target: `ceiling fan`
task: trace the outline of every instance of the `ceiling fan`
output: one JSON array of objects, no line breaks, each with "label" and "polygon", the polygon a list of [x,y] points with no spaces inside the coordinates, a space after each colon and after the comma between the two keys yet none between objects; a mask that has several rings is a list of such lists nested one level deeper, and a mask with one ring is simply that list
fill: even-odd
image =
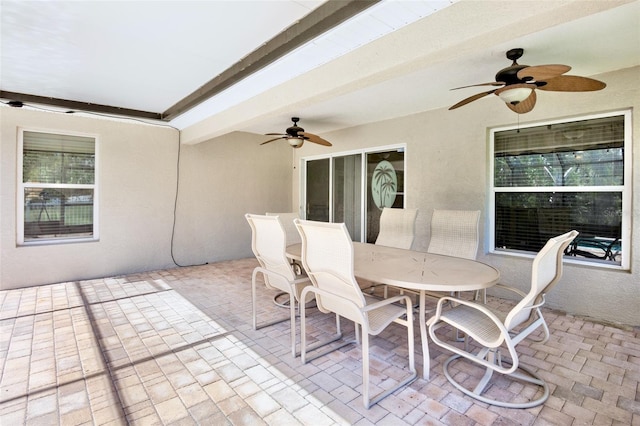
[{"label": "ceiling fan", "polygon": [[260,144],[262,145],[281,139],[285,139],[294,148],[300,148],[306,140],[318,144],[326,146],[332,146],[332,144],[324,139],[314,134],[305,132],[303,128],[299,127],[297,123],[300,119],[297,117],[292,117],[293,124],[294,125],[286,129],[286,133],[267,133],[266,136],[279,136],[277,137],[266,141]]},{"label": "ceiling fan", "polygon": [[513,61],[512,65],[499,71],[495,77],[495,82],[484,83],[459,87],[451,90],[481,86],[500,86],[500,87],[486,92],[482,92],[467,98],[450,107],[449,110],[455,109],[490,94],[494,94],[500,97],[511,110],[519,114],[527,113],[533,109],[537,99],[535,89],[549,91],[572,92],[594,91],[604,89],[607,85],[600,81],[586,77],[563,75],[571,69],[571,66],[556,64],[532,66],[518,64],[517,60],[523,55],[525,49],[519,48],[508,50],[506,57]]}]

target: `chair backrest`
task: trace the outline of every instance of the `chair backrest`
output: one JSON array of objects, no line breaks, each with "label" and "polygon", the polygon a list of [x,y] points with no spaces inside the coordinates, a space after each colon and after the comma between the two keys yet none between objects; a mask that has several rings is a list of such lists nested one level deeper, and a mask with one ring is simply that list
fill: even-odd
[{"label": "chair backrest", "polygon": [[281,275],[282,279],[274,275],[264,275],[266,285],[282,289],[288,289],[291,281],[295,280],[295,276],[289,261],[286,256],[286,241],[285,232],[281,223],[277,216],[273,216],[246,214],[245,216],[252,230],[252,250],[261,267]]},{"label": "chair backrest", "polygon": [[380,219],[379,233],[375,243],[377,245],[407,249],[411,249],[415,234],[415,223],[418,209],[401,209],[384,207]]},{"label": "chair backrest", "polygon": [[347,229],[344,223],[331,223],[311,221],[297,219],[293,221],[300,233],[302,241],[302,263],[313,285],[323,291],[316,295],[318,309],[324,312],[333,312],[351,320],[360,322],[361,313],[358,308],[363,308],[366,302],[353,273],[354,267],[353,244]]},{"label": "chair backrest", "polygon": [[458,210],[441,210],[435,209],[432,214],[430,243],[427,252],[469,259],[475,259],[477,254],[479,239],[479,230],[478,230],[480,214],[479,210],[472,211]]},{"label": "chair backrest", "polygon": [[563,258],[564,252],[574,238],[579,234],[574,230],[549,239],[545,245],[538,253],[534,259],[532,267],[531,282],[531,287],[528,294],[510,311],[505,320],[505,327],[510,330],[528,320],[533,311],[532,307],[544,304],[544,297],[555,285],[562,276],[563,268]]},{"label": "chair backrest", "polygon": [[299,218],[299,214],[295,212],[277,213],[267,212],[266,215],[269,216],[278,216],[283,227],[286,235],[286,245],[298,244],[302,242],[300,236],[293,222],[294,219]]}]

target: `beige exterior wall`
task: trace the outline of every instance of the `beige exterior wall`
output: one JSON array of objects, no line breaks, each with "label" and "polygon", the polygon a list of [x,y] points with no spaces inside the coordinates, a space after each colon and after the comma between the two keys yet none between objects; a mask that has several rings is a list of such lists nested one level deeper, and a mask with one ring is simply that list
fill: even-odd
[{"label": "beige exterior wall", "polygon": [[[174,129],[136,123],[0,107],[0,289],[4,289],[122,274],[173,266],[171,247],[179,137]],[[243,133],[234,133],[198,144],[181,146],[180,180],[173,248],[174,260],[183,265],[251,256],[249,229],[243,217],[246,212],[285,211],[296,210],[299,203],[299,176],[297,167],[300,157],[400,143],[407,144],[406,199],[407,207],[419,208],[415,249],[424,250],[428,244],[430,215],[434,208],[481,209],[483,239],[487,224],[488,187],[487,128],[513,124],[519,118],[492,96],[454,111],[442,109],[356,127],[323,135],[335,145],[329,149],[309,144],[295,151],[283,143],[259,147],[262,136]],[[18,126],[64,132],[68,131],[95,134],[100,136],[100,242],[16,247],[16,130]],[[548,298],[548,306],[579,315],[640,326],[640,255],[640,197],[635,196],[633,200],[631,271],[618,271],[566,264],[564,278]],[[537,106],[531,113],[520,116],[521,124],[640,106],[640,67],[597,76],[609,85],[604,91],[589,93],[539,93]],[[530,276],[531,260],[501,255],[489,255],[485,246],[478,259],[497,267],[502,272],[502,282],[526,288]],[[639,119],[633,118],[633,188],[640,188],[640,164]]]},{"label": "beige exterior wall", "polygon": [[[171,256],[171,249],[178,153],[178,132],[173,128],[147,125],[128,120],[114,120],[2,107],[0,111],[0,290],[67,281],[109,276],[175,266]],[[177,209],[173,253],[176,262],[182,265],[250,256],[249,229],[243,216],[245,212],[283,211],[291,205],[290,193],[281,189],[291,187],[292,153],[286,145],[266,150],[259,147],[259,135],[232,134],[193,146],[181,146],[180,185]],[[91,242],[18,247],[16,241],[17,127],[55,132],[77,132],[99,136],[99,215],[100,241]]]},{"label": "beige exterior wall", "polygon": [[267,212],[288,212],[291,205],[291,194],[287,189],[291,187],[293,153],[287,143],[277,144],[269,148],[260,146],[265,136],[236,132],[220,138],[194,145],[183,145],[180,180],[179,213],[176,226],[175,255],[179,264],[209,262],[253,256],[251,249],[251,230],[244,217],[246,213],[263,214]]},{"label": "beige exterior wall", "polygon": [[[632,108],[637,112],[640,105],[640,67],[594,77],[608,83],[606,90],[589,93],[539,93],[537,105],[532,112],[518,116],[492,96],[453,111],[442,109],[352,128],[322,135],[335,146],[329,149],[308,144],[297,152],[298,158],[330,152],[337,152],[400,143],[407,143],[406,157],[407,167],[405,175],[406,207],[419,209],[416,227],[417,233],[414,249],[425,251],[428,245],[430,216],[434,208],[451,209],[478,209],[482,211],[481,226],[482,241],[486,241],[488,197],[488,128],[515,124],[519,117],[521,124],[621,109]],[[630,272],[566,264],[563,279],[548,297],[548,306],[579,315],[628,324],[640,325],[640,197],[633,196],[632,260]],[[503,283],[525,288],[530,283],[531,259],[487,253],[489,247],[480,247],[478,259],[500,269]],[[640,186],[640,120],[633,116],[633,187],[636,195]],[[299,177],[297,173],[294,177],[293,193],[295,206],[299,204]],[[461,99],[475,92],[461,93]]]}]

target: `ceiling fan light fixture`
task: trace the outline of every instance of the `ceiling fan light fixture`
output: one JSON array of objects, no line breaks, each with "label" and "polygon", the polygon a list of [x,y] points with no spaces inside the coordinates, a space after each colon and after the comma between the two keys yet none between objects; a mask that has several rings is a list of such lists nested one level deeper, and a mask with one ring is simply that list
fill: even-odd
[{"label": "ceiling fan light fixture", "polygon": [[500,98],[506,103],[510,104],[515,105],[523,101],[529,97],[533,89],[529,87],[518,87],[514,88],[506,88],[498,93],[497,93]]},{"label": "ceiling fan light fixture", "polygon": [[297,148],[301,147],[304,141],[304,139],[300,137],[289,137],[285,139],[287,140],[287,141],[292,147]]}]

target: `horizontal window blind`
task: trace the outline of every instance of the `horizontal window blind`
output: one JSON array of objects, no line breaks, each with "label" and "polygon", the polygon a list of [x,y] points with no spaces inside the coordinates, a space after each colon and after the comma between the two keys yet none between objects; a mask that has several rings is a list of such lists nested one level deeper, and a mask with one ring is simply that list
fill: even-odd
[{"label": "horizontal window blind", "polygon": [[24,131],[23,140],[23,183],[78,184],[93,184],[95,178],[94,174],[95,166],[95,138],[67,135],[63,135]]},{"label": "horizontal window blind", "polygon": [[495,145],[494,152],[497,157],[515,155],[582,151],[600,149],[622,148],[624,143],[624,117],[619,116],[574,122],[501,131],[495,134]]},{"label": "horizontal window blind", "polygon": [[45,133],[29,131],[23,131],[23,151],[40,151],[64,153],[72,153],[95,154],[95,139],[90,137]]}]

